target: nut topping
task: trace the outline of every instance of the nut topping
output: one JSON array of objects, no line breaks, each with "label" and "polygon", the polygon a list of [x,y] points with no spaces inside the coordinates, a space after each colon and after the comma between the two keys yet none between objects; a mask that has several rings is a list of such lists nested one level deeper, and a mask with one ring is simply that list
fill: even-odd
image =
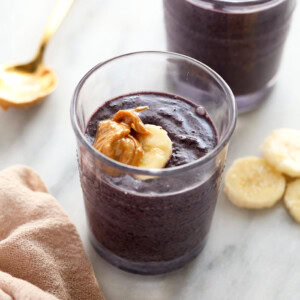
[{"label": "nut topping", "polygon": [[[99,122],[95,139],[94,146],[97,150],[110,158],[122,163],[130,165],[137,166],[143,155],[144,151],[140,143],[132,134],[135,132],[141,135],[149,135],[151,134],[145,127],[139,116],[135,113],[149,108],[146,106],[144,107],[140,107],[134,110],[120,110],[114,115],[112,120],[107,120]],[[130,131],[134,129],[134,132]]]}]

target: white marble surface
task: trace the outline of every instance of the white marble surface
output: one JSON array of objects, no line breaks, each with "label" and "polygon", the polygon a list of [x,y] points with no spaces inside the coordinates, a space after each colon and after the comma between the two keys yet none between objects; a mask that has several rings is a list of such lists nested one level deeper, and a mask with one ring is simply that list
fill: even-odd
[{"label": "white marble surface", "polygon": [[[180,270],[163,276],[139,276],[120,271],[99,258],[87,241],[87,229],[76,162],[75,141],[69,118],[69,107],[72,94],[76,84],[86,71],[99,62],[122,53],[140,50],[165,50],[165,38],[161,0],[76,0],[66,20],[51,42],[46,54],[46,63],[56,71],[60,80],[57,90],[39,106],[28,110],[11,109],[6,112],[0,110],[0,169],[16,164],[26,164],[36,169],[41,175],[52,193],[62,205],[77,226],[99,282],[108,300],[167,300],[272,299],[300,299],[300,226],[293,222],[281,203],[269,210],[256,212],[239,209],[230,204],[223,194],[220,195],[208,243],[202,255],[192,263]],[[297,8],[279,76],[279,82],[272,96],[256,111],[240,117],[229,151],[228,165],[237,157],[249,155],[256,155],[260,153],[259,147],[266,135],[273,129],[280,127],[290,127],[300,129],[300,97],[299,93],[300,75],[300,7]],[[45,22],[53,1],[49,0],[11,0],[0,2],[0,62],[16,61],[25,61],[33,56],[40,38]]]}]

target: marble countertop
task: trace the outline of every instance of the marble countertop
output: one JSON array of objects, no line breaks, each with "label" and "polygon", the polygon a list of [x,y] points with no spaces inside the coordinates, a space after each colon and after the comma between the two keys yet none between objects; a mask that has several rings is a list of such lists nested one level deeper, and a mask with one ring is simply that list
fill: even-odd
[{"label": "marble countertop", "polygon": [[[77,167],[74,136],[69,117],[69,108],[72,94],[79,79],[93,66],[99,62],[122,53],[143,50],[165,50],[165,36],[161,0],[76,0],[67,18],[49,45],[45,59],[47,64],[55,70],[60,80],[57,90],[39,106],[26,110],[10,109],[5,112],[0,110],[0,169],[16,164],[27,164],[39,172],[49,188],[50,192],[56,197],[77,227],[100,284],[108,300],[178,300],[273,299],[300,299],[300,227],[290,217],[281,203],[271,209],[263,211],[252,211],[239,209],[230,204],[223,194],[220,195],[207,246],[201,256],[181,270],[166,275],[156,276],[138,276],[121,271],[108,264],[97,255],[87,240],[87,227]],[[279,75],[278,83],[271,97],[256,111],[240,116],[230,147],[227,166],[235,159],[242,156],[260,154],[259,148],[265,136],[275,128],[288,127],[300,129],[300,97],[299,92],[300,56],[300,10],[298,6],[295,13],[291,30]],[[12,0],[0,2],[0,62],[22,62],[30,59],[35,52],[53,1],[49,0]]]}]

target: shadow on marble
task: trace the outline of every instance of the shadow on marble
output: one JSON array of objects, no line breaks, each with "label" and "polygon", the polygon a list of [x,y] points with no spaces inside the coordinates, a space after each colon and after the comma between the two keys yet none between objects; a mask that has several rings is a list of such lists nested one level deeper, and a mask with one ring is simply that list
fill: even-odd
[{"label": "shadow on marble", "polygon": [[182,293],[191,281],[196,270],[198,257],[193,261],[182,268],[176,271],[161,275],[139,275],[126,272],[119,269],[113,266],[108,263],[98,255],[90,243],[88,243],[86,249],[88,255],[91,261],[95,271],[97,279],[104,292],[107,300],[123,299],[138,300],[142,299],[145,300],[170,300],[183,299]]}]

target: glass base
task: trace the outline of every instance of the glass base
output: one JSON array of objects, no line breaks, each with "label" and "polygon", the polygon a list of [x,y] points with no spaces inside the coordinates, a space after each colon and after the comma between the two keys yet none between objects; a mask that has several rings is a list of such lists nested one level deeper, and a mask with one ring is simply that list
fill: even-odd
[{"label": "glass base", "polygon": [[113,265],[122,270],[133,273],[137,274],[146,275],[155,275],[167,273],[178,269],[182,267],[186,264],[191,261],[199,255],[203,249],[206,243],[206,239],[202,242],[200,246],[196,248],[182,256],[170,261],[150,262],[139,262],[131,261],[121,257],[114,254],[109,250],[102,246],[96,239],[92,233],[90,233],[89,238],[92,245],[98,254],[108,262]]},{"label": "glass base", "polygon": [[239,114],[245,113],[253,110],[263,102],[264,102],[272,91],[274,87],[275,83],[275,80],[271,80],[265,87],[260,90],[253,93],[248,94],[244,95],[235,95],[238,111]]}]

